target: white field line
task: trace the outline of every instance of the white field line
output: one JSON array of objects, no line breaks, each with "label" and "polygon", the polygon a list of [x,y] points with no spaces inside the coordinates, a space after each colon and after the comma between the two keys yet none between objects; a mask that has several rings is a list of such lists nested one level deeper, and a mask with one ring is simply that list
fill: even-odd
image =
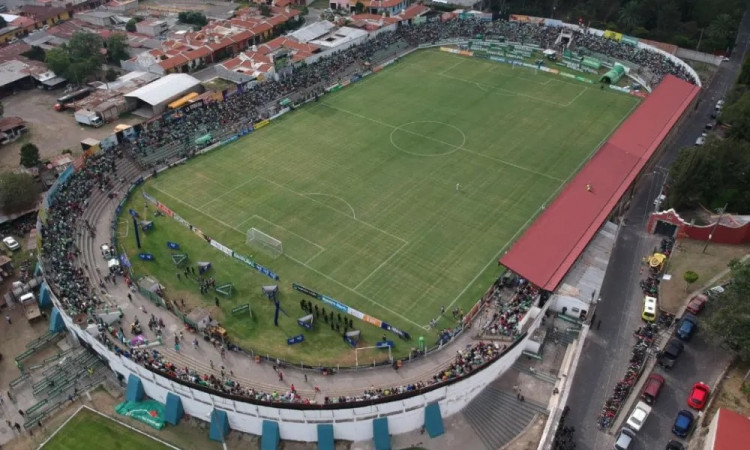
[{"label": "white field line", "polygon": [[317,192],[313,192],[304,194],[306,196],[322,196],[336,199],[346,204],[350,210],[352,214],[352,218],[356,220],[356,216],[354,208],[347,201],[340,197],[334,195]]},{"label": "white field line", "polygon": [[357,117],[366,120],[394,129],[417,136],[421,137],[425,139],[455,148],[478,156],[487,158],[502,164],[509,166],[543,177],[551,179],[555,181],[562,181],[561,179],[510,162],[497,158],[485,155],[479,152],[473,151],[462,145],[458,146],[441,140],[412,131],[397,127],[391,124],[356,113],[355,112],[332,106],[323,102],[324,103],[319,103],[319,105]]},{"label": "white field line", "polygon": [[[275,223],[261,216],[257,215],[253,215],[238,224],[235,229],[239,229],[245,223],[255,218],[260,219],[260,220],[280,229],[318,248],[320,253],[327,250],[326,248],[314,242],[307,239],[302,236],[291,231],[282,226]],[[206,214],[205,212],[202,213]]]},{"label": "white field line", "polygon": [[125,224],[125,230],[124,234],[120,232],[118,232],[118,237],[120,238],[124,238],[128,237],[129,233],[129,229],[130,223],[128,220],[121,220],[120,219],[119,224]]},{"label": "white field line", "polygon": [[403,243],[400,247],[393,252],[389,257],[382,261],[380,265],[379,265],[354,287],[354,291],[358,289],[377,272],[383,267],[404,248],[408,244]]},{"label": "white field line", "polygon": [[[285,257],[326,279],[355,294],[373,304],[411,324],[424,329],[424,326],[417,323],[385,306],[365,295],[351,287],[346,285],[326,274],[310,266],[304,262],[285,253]],[[184,205],[206,216],[229,229],[234,230],[244,235],[242,231],[211,215],[205,212],[199,210],[194,206],[166,192],[154,187],[154,189]],[[408,242],[400,238],[392,236],[407,245]],[[378,230],[380,230],[376,227],[372,227]]]},{"label": "white field line", "polygon": [[453,69],[458,66],[462,64],[465,60],[466,59],[460,58],[459,57],[459,61],[452,65],[444,69],[440,72],[439,73],[440,75],[445,74],[446,74]]},{"label": "white field line", "polygon": [[408,243],[407,241],[384,230],[367,222],[365,222],[359,219],[353,218],[347,214],[326,204],[312,198],[287,186],[264,177],[258,177],[264,180],[279,187],[323,206],[328,209],[375,230],[379,232],[403,243]]},{"label": "white field line", "polygon": [[529,218],[525,223],[500,250],[475,276],[450,303],[445,309],[448,309],[455,304],[458,300],[471,286],[491,264],[497,262],[500,256],[503,252],[517,237],[529,224],[538,214],[550,202],[569,181],[572,177],[578,173],[583,165],[587,162],[609,137],[622,123],[632,112],[639,103],[636,101],[633,106],[612,129],[592,150],[582,162],[578,166],[560,185],[549,197]]},{"label": "white field line", "polygon": [[74,414],[70,417],[47,438],[37,449],[41,449],[77,415],[83,409],[87,409],[89,411],[129,429],[131,431],[138,433],[151,439],[171,449],[180,450],[179,448],[165,441],[140,430],[128,424],[108,415],[102,413],[86,405],[83,405],[78,408]]},{"label": "white field line", "polygon": [[243,187],[254,180],[255,180],[256,177],[252,177],[244,182],[229,190],[221,194],[206,202],[197,208],[202,209],[208,205],[221,198]]},{"label": "white field line", "polygon": [[365,295],[353,288],[344,284],[324,273],[290,256],[289,259],[306,268],[326,279],[355,294],[373,304],[385,310],[407,322],[422,329],[426,329],[424,326],[417,323],[397,312],[385,306]]}]

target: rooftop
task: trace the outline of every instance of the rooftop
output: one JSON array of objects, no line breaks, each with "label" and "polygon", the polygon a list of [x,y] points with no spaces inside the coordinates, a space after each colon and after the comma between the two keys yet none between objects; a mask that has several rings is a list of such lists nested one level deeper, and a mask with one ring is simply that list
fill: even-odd
[{"label": "rooftop", "polygon": [[169,74],[149,84],[127,94],[126,97],[137,98],[153,106],[169,100],[175,96],[196,86],[200,85],[200,81],[192,76],[185,74]]},{"label": "rooftop", "polygon": [[718,415],[713,446],[713,450],[732,450],[740,448],[742,446],[741,442],[750,442],[750,419],[734,411],[722,407],[716,414]]},{"label": "rooftop", "polygon": [[557,198],[546,208],[500,260],[502,264],[541,288],[553,292],[638,175],[660,145],[667,134],[696,96],[700,88],[669,75],[659,85],[628,118],[571,181],[564,188]]}]

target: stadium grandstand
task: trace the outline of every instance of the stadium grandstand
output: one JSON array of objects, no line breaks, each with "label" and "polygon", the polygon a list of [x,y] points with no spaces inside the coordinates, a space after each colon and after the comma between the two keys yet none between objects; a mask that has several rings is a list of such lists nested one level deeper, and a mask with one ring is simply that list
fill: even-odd
[{"label": "stadium grandstand", "polygon": [[[615,42],[582,30],[573,30],[571,39],[560,42],[560,28],[505,21],[454,20],[446,22],[427,22],[380,33],[355,46],[295,69],[288,77],[249,84],[225,93],[221,102],[210,100],[180,105],[146,124],[136,125],[127,137],[118,138],[117,144],[88,156],[75,172],[62,177],[45,201],[47,205],[38,225],[41,238],[40,264],[53,294],[55,305],[63,314],[94,325],[95,348],[109,359],[124,358],[134,363],[152,378],[165,376],[178,384],[259,405],[287,407],[289,403],[316,408],[344,408],[405,398],[427,392],[480,372],[508,350],[480,343],[448,357],[446,366],[417,380],[380,390],[346,388],[332,393],[316,405],[294,389],[278,392],[276,387],[260,384],[249,377],[222,375],[187,366],[198,362],[172,360],[156,350],[136,349],[123,339],[116,339],[96,313],[109,306],[105,297],[99,295],[100,287],[89,282],[97,278],[83,258],[78,259],[81,228],[91,228],[101,213],[112,214],[113,208],[106,208],[105,192],[124,192],[149,174],[231,136],[243,135],[257,123],[273,117],[281,111],[281,101],[297,104],[323,95],[328,87],[344,79],[362,73],[419,46],[432,46],[447,42],[459,42],[478,36],[501,36],[509,42],[532,43],[541,47],[587,54],[594,52],[633,64],[649,74],[653,91],[543,212],[500,262],[541,289],[552,292],[606,219],[697,95],[699,80],[663,53]],[[131,94],[159,114],[198,86],[192,77],[182,74],[168,76]],[[175,76],[176,83],[164,81]]]}]

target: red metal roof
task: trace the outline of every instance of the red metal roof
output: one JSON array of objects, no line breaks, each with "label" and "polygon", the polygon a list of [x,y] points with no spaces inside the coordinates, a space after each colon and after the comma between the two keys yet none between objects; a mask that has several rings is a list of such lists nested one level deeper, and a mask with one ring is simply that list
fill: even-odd
[{"label": "red metal roof", "polygon": [[[717,413],[719,416],[716,423],[715,438],[713,444],[713,450],[734,450],[742,447],[750,441],[750,419],[732,410],[721,408]],[[747,443],[741,444],[743,442]]]},{"label": "red metal roof", "polygon": [[[598,151],[595,155],[565,187],[559,195],[523,234],[500,260],[502,264],[541,288],[551,291],[555,289],[586,247],[618,202],[697,94],[700,88],[670,75],[658,86]],[[591,191],[587,190],[587,185],[591,185]]]}]

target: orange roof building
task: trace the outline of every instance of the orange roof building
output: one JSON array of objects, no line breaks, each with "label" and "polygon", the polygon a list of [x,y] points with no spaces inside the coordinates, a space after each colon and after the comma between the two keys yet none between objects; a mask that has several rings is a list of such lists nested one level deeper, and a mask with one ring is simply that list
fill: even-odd
[{"label": "orange roof building", "polygon": [[709,426],[709,432],[704,442],[703,450],[739,450],[747,448],[750,437],[750,418],[744,416],[734,411],[724,408],[720,408],[714,416]]}]

